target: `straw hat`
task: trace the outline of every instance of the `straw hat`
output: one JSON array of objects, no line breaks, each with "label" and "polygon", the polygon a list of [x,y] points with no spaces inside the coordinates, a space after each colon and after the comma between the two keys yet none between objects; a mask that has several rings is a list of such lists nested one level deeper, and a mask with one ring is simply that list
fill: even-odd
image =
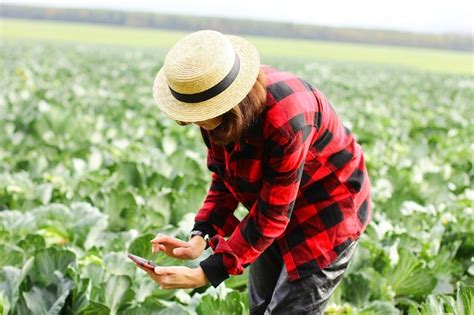
[{"label": "straw hat", "polygon": [[153,96],[160,109],[169,117],[177,121],[192,122],[202,121],[216,117],[228,111],[242,101],[252,88],[258,76],[260,65],[258,51],[251,43],[241,37],[226,35],[210,29],[189,34],[176,43],[167,54],[163,66],[156,75],[153,86]]}]

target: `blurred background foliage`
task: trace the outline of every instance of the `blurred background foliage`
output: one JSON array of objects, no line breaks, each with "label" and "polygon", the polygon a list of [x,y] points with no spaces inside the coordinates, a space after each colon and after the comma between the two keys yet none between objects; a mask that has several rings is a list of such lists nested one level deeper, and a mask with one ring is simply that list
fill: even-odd
[{"label": "blurred background foliage", "polygon": [[[167,265],[184,264],[193,268],[199,261],[179,262],[160,254],[152,256],[148,241],[158,232],[186,238],[209,185],[210,174],[205,165],[206,151],[197,126],[181,127],[160,113],[151,97],[151,86],[154,76],[162,64],[167,49],[119,45],[103,45],[71,41],[31,40],[10,36],[2,40],[0,115],[0,252],[5,254],[0,257],[0,309],[6,314],[233,314],[248,312],[246,274],[229,279],[217,289],[207,287],[195,290],[162,290],[126,258],[127,251]],[[373,221],[362,238],[350,267],[326,310],[327,314],[472,314],[474,262],[473,156],[474,122],[472,107],[474,81],[472,73],[417,70],[390,64],[311,58],[307,56],[287,57],[275,48],[262,54],[262,62],[300,75],[325,94],[346,126],[350,128],[363,147],[373,187]],[[13,25],[22,21],[3,20],[3,25]],[[241,207],[237,211],[241,218],[247,211]],[[179,38],[178,34],[169,32],[169,38]]]}]

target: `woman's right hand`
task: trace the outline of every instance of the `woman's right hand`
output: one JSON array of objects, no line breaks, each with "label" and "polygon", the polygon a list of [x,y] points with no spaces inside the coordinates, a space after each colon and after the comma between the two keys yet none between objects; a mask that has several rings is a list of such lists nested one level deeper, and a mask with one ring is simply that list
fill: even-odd
[{"label": "woman's right hand", "polygon": [[167,235],[161,234],[157,234],[154,239],[150,241],[152,244],[152,252],[156,253],[160,251],[164,252],[168,256],[178,259],[191,260],[198,258],[202,253],[206,246],[206,242],[203,238],[199,236],[195,236],[191,238],[188,242],[180,240],[176,238]]}]

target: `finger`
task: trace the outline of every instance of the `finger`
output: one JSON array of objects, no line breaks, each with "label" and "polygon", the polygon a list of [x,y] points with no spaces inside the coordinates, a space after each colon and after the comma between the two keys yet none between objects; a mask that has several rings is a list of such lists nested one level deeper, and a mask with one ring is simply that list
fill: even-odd
[{"label": "finger", "polygon": [[186,248],[181,247],[173,249],[173,255],[181,257],[190,257],[192,254],[192,252],[190,248]]},{"label": "finger", "polygon": [[165,235],[163,236],[155,237],[154,239],[149,242],[153,243],[162,244],[166,244],[177,247],[188,247],[190,246],[187,242]]},{"label": "finger", "polygon": [[152,246],[152,253],[156,253],[161,251],[166,252],[166,248],[165,246],[161,244],[157,244],[153,243]]},{"label": "finger", "polygon": [[164,246],[160,246],[159,244],[152,244],[152,253],[156,253],[160,251],[160,250],[164,250]]},{"label": "finger", "polygon": [[160,276],[160,285],[161,289],[167,290],[172,289],[174,285],[173,284],[170,280],[168,276]]},{"label": "finger", "polygon": [[151,273],[153,273],[153,271],[149,269],[144,267],[137,264],[136,265],[137,267],[141,269],[150,274]]},{"label": "finger", "polygon": [[178,279],[177,279],[171,275],[166,275],[162,276],[158,276],[160,279],[160,285],[162,289],[171,290],[173,289],[186,288],[186,285],[183,284],[178,281]]},{"label": "finger", "polygon": [[155,237],[152,239],[157,239],[155,238],[163,236],[165,235],[161,233],[157,233]]},{"label": "finger", "polygon": [[161,286],[162,284],[162,276],[155,274],[153,271],[145,270],[150,277],[151,278]]},{"label": "finger", "polygon": [[165,240],[171,238],[173,238],[168,235],[162,234],[157,234],[150,242],[154,243],[155,242],[158,240]]},{"label": "finger", "polygon": [[[192,288],[192,286],[191,285],[178,282],[175,281],[177,280],[169,279],[165,279],[164,281],[161,277],[162,282],[160,283],[162,289],[170,290],[177,289],[181,289]],[[165,277],[167,276],[162,276]]]},{"label": "finger", "polygon": [[180,273],[181,269],[180,267],[170,266],[158,266],[154,268],[154,272],[158,275],[168,275]]},{"label": "finger", "polygon": [[135,265],[142,270],[143,270],[150,274],[150,273],[154,274],[154,270],[150,269],[139,264],[134,262]]},{"label": "finger", "polygon": [[162,282],[162,279],[167,275],[160,275],[154,272],[154,270],[146,269],[141,269],[143,270],[154,279],[159,282]]},{"label": "finger", "polygon": [[184,241],[169,237],[161,237],[152,241],[152,244],[157,244],[174,247],[188,247],[191,245],[190,244]]},{"label": "finger", "polygon": [[164,269],[162,268],[164,267],[155,267],[154,269],[154,273],[158,275],[164,275],[166,274]]}]

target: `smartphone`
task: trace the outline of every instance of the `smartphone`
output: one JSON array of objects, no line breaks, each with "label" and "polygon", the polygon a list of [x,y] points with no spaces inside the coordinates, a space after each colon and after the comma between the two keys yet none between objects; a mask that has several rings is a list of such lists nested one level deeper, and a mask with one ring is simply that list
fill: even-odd
[{"label": "smartphone", "polygon": [[155,267],[159,266],[158,265],[151,261],[138,256],[132,254],[128,254],[128,257],[138,266],[148,270],[153,271]]}]

